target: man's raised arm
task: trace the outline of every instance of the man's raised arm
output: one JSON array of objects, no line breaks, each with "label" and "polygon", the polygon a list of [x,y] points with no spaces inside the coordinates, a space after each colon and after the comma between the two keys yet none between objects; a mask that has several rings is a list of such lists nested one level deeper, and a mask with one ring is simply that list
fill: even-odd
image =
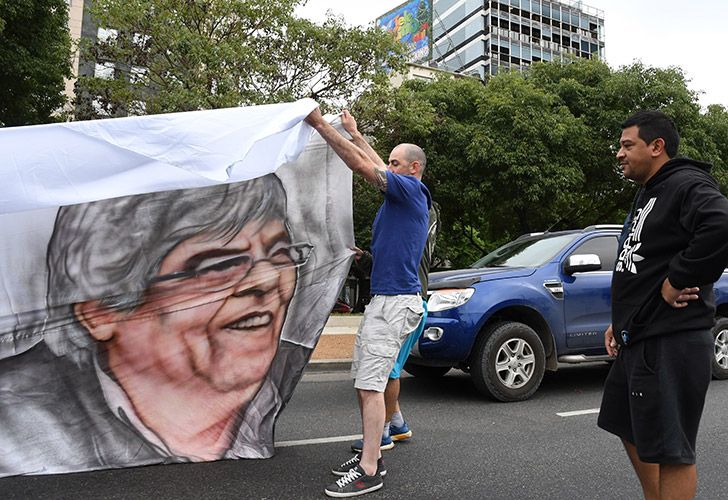
[{"label": "man's raised arm", "polygon": [[[369,183],[382,191],[386,191],[386,167],[383,162],[374,151],[366,142],[358,131],[353,117],[346,110],[342,118],[342,125],[352,136],[352,142],[346,139],[327,122],[323,118],[318,107],[306,117],[305,121],[314,128],[352,171],[360,175]],[[367,146],[362,148],[361,143]]]},{"label": "man's raised arm", "polygon": [[365,139],[358,129],[356,121],[348,110],[342,110],[342,127],[352,136],[352,142],[366,153],[372,161],[373,161],[383,169],[386,169],[387,165]]}]

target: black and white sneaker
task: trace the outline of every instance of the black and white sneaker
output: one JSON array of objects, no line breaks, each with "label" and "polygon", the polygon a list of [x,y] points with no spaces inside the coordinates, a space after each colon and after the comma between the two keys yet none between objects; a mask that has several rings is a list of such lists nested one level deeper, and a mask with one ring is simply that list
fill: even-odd
[{"label": "black and white sneaker", "polygon": [[[359,465],[361,457],[360,453],[357,453],[350,459],[343,463],[338,467],[331,470],[333,474],[338,476],[342,476],[346,475],[349,471]],[[377,471],[380,476],[385,476],[387,472],[384,466],[382,458],[380,457],[377,462]]]},{"label": "black and white sneaker", "polygon": [[341,498],[352,497],[361,495],[378,490],[383,487],[383,480],[380,474],[375,474],[371,476],[365,474],[362,468],[358,464],[349,471],[349,472],[326,488],[325,493],[327,496]]}]

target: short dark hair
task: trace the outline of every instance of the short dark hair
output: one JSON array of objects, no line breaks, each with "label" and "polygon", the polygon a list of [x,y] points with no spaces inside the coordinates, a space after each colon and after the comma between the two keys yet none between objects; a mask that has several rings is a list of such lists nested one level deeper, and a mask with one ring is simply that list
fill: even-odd
[{"label": "short dark hair", "polygon": [[661,137],[665,143],[665,149],[669,158],[676,157],[679,147],[680,137],[676,127],[672,119],[663,112],[655,110],[644,110],[639,111],[628,118],[620,127],[623,129],[633,126],[638,126],[638,137],[648,144]]}]

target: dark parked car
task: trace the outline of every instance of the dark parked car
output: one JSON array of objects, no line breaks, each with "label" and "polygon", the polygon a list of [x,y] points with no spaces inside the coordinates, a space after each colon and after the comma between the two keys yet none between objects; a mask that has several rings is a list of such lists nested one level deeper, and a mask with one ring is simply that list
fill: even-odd
[{"label": "dark parked car", "polygon": [[[524,235],[480,259],[469,268],[430,274],[429,314],[423,335],[413,350],[405,369],[415,377],[439,377],[454,367],[470,372],[475,385],[480,392],[501,401],[517,401],[529,398],[538,388],[546,370],[556,370],[559,363],[577,363],[609,359],[603,344],[603,333],[610,322],[610,284],[617,251],[617,239],[622,226],[602,225],[579,230]],[[728,271],[715,284],[717,321],[713,331],[715,341],[714,378],[728,379]]]}]

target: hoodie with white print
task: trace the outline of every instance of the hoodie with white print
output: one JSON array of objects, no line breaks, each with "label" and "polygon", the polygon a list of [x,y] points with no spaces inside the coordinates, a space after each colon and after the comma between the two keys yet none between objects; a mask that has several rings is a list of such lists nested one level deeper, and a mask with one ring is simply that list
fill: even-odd
[{"label": "hoodie with white print", "polygon": [[[612,283],[612,321],[615,338],[620,344],[631,343],[649,337],[677,332],[709,329],[713,326],[715,309],[713,285],[728,264],[728,201],[719,191],[717,181],[709,174],[712,165],[686,158],[676,158],[667,162],[639,191],[623,230]],[[689,301],[686,308],[673,308],[662,299],[661,287],[666,276],[674,288],[700,287],[698,300]]]}]

